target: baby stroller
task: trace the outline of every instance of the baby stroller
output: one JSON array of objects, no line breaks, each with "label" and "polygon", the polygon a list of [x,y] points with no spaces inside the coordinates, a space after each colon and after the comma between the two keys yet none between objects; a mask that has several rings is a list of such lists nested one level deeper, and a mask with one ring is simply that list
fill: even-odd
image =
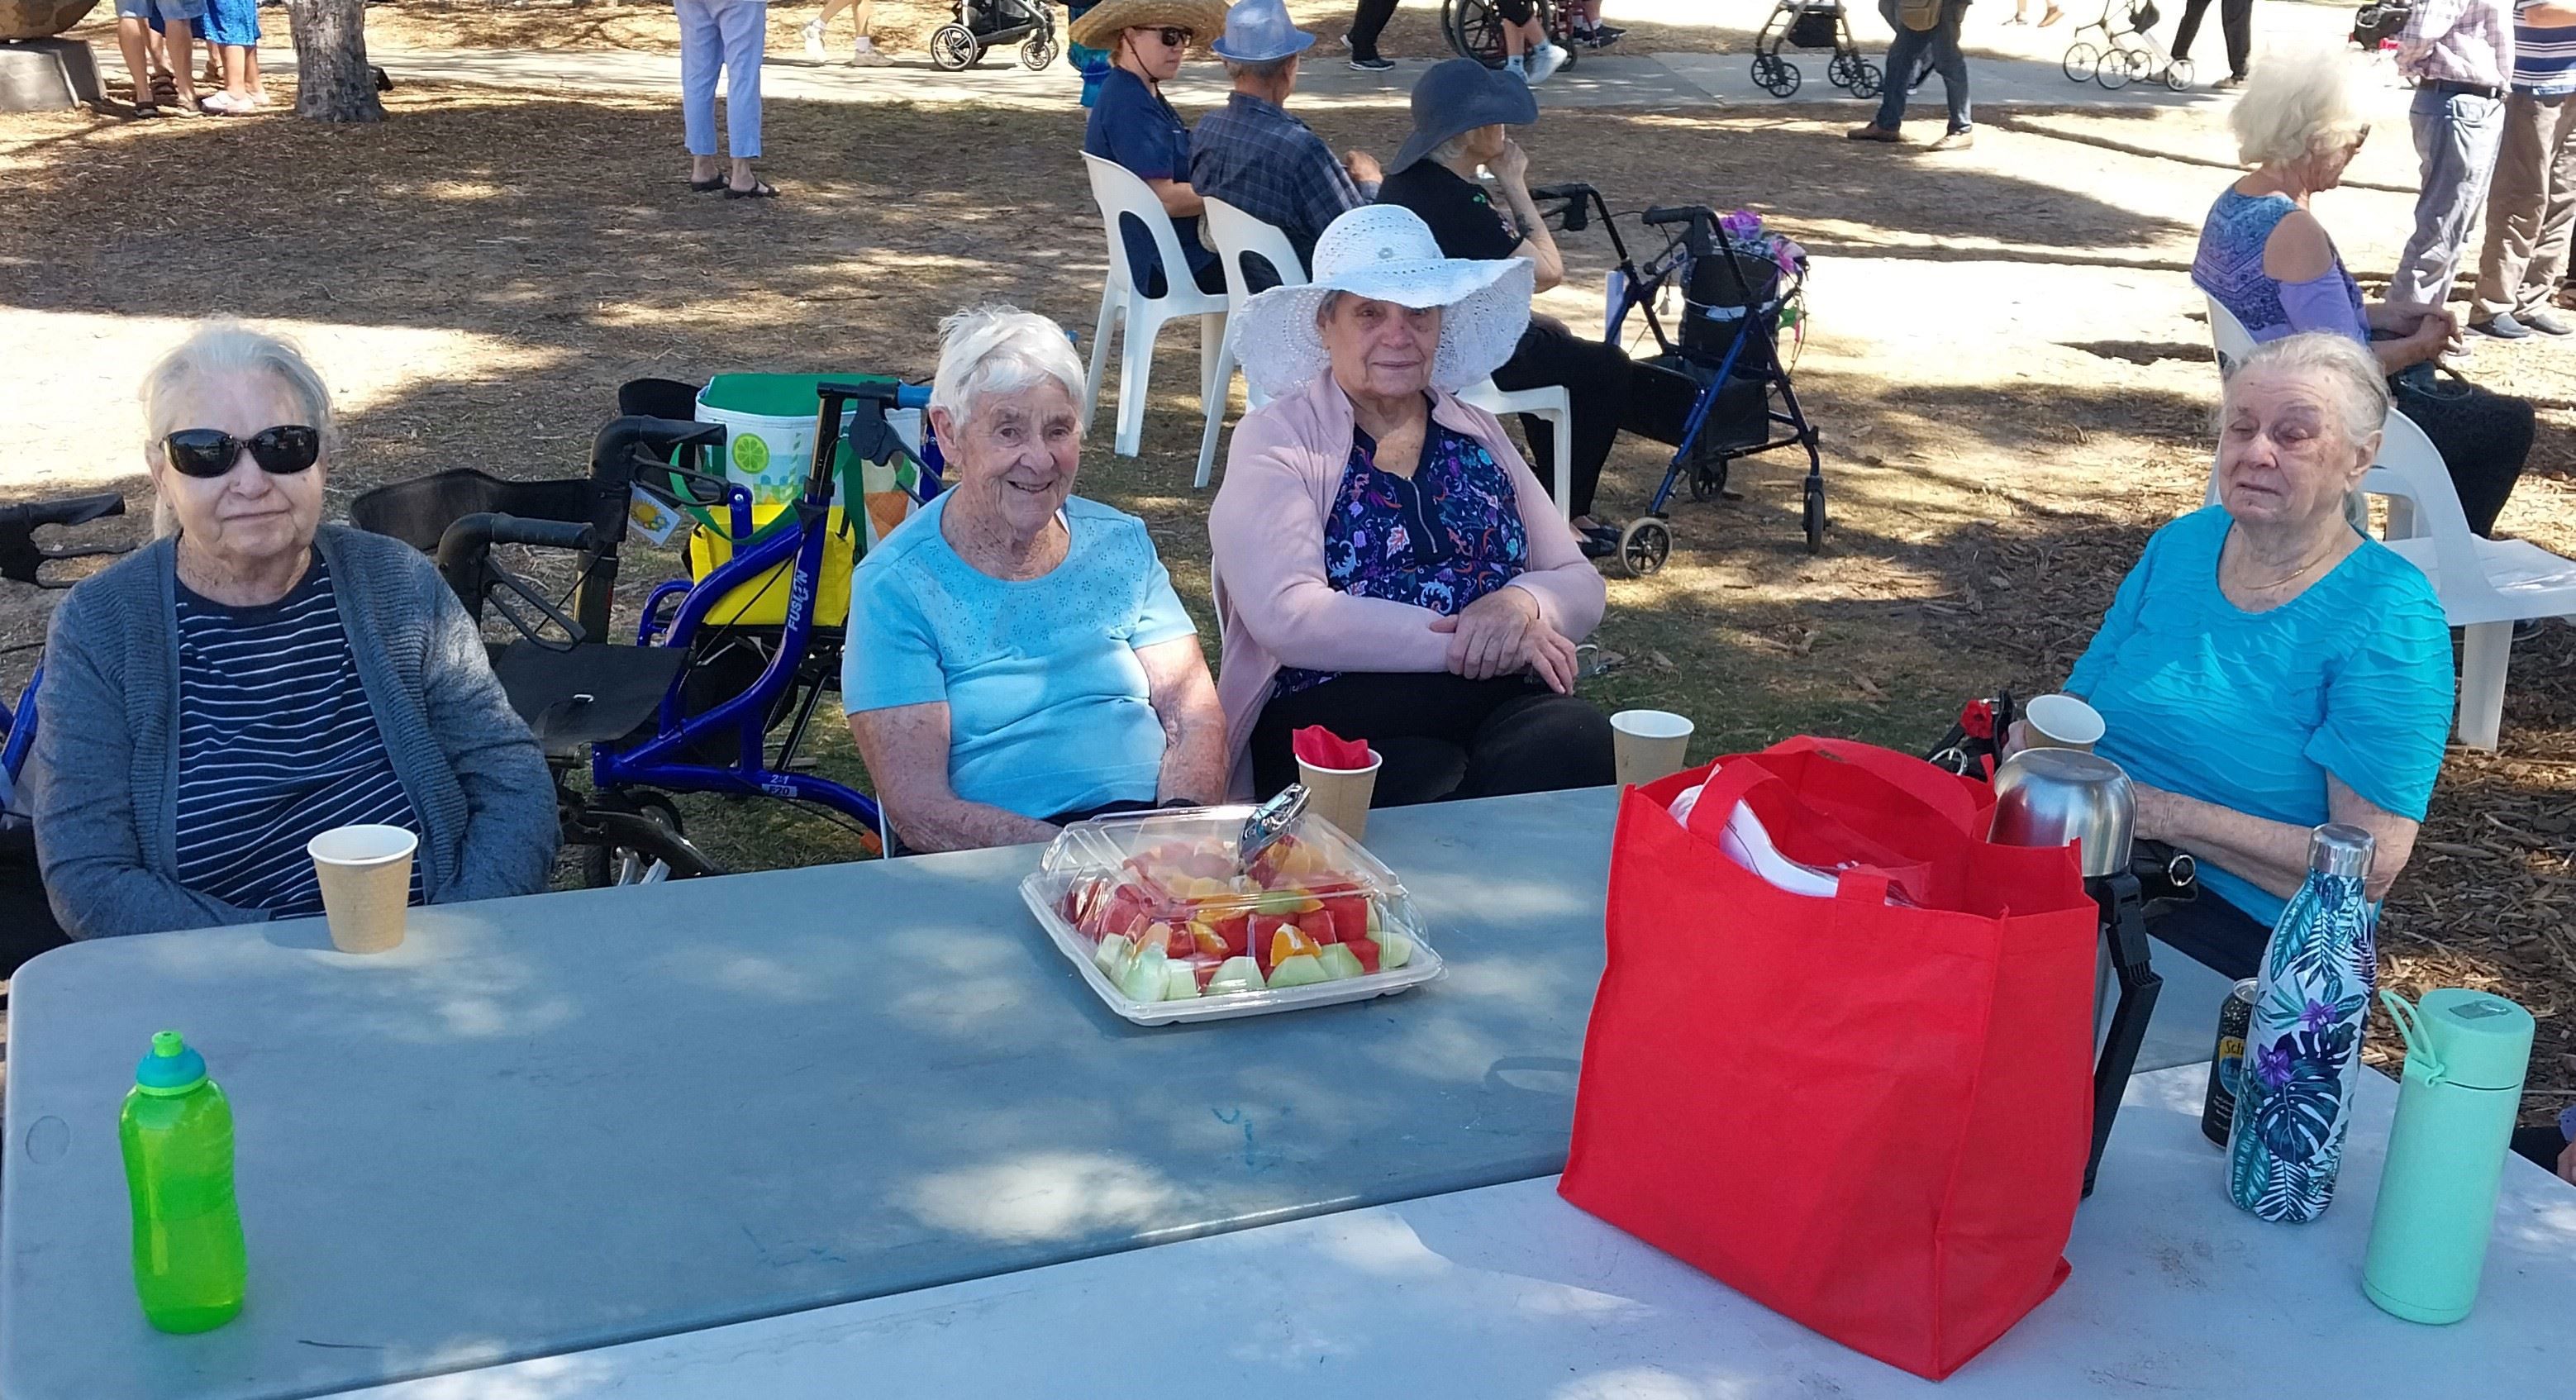
[{"label": "baby stroller", "polygon": [[1043,70],[1053,62],[1060,50],[1051,6],[1043,0],[952,0],[955,22],[938,27],[930,36],[929,45],[933,65],[943,71],[961,71],[978,63],[988,49],[1018,42],[1020,65],[1031,71]]},{"label": "baby stroller", "polygon": [[2393,47],[2397,37],[2410,17],[2413,6],[2408,0],[2379,0],[2379,2],[2363,4],[2356,10],[2350,40],[2366,52],[2375,53],[2384,48]]},{"label": "baby stroller", "polygon": [[[1629,311],[1641,308],[1658,352],[1634,365],[1623,429],[1676,448],[1646,513],[1622,530],[1615,562],[1625,574],[1638,578],[1663,568],[1672,542],[1665,510],[1676,487],[1687,478],[1692,499],[1703,502],[1723,494],[1733,459],[1784,447],[1802,448],[1810,462],[1802,486],[1802,521],[1808,550],[1820,552],[1827,520],[1818,433],[1803,415],[1778,346],[1778,330],[1803,318],[1804,254],[1761,229],[1751,214],[1723,216],[1704,206],[1649,208],[1640,218],[1648,228],[1671,228],[1666,246],[1641,266],[1632,258],[1601,195],[1588,184],[1573,183],[1532,190],[1535,199],[1563,205],[1552,218],[1568,232],[1581,231],[1596,213],[1610,236],[1619,264],[1610,279],[1605,341],[1619,345]],[[1668,288],[1679,288],[1683,305],[1678,337],[1668,334],[1657,308]]]},{"label": "baby stroller", "polygon": [[[2169,57],[2150,35],[2161,16],[2152,0],[2106,0],[2101,18],[2078,27],[2062,60],[2062,71],[2071,82],[2093,81],[2107,90],[2116,90],[2136,81],[2159,78],[2171,91],[2186,91],[2192,86],[2194,71],[2190,59]],[[2087,33],[2099,33],[2099,43],[2086,40]]]},{"label": "baby stroller", "polygon": [[1756,35],[1751,78],[1775,97],[1787,98],[1799,89],[1803,76],[1798,66],[1778,55],[1782,42],[1799,49],[1831,49],[1834,55],[1828,66],[1829,81],[1857,98],[1871,98],[1882,92],[1883,74],[1879,66],[1862,56],[1852,37],[1843,0],[1778,0]]}]

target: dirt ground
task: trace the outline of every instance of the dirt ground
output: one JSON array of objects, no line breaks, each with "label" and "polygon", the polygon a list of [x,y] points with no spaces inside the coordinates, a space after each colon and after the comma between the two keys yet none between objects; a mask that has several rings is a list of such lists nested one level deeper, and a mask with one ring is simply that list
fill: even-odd
[{"label": "dirt ground", "polygon": [[[0,236],[0,362],[11,365],[16,450],[0,470],[0,500],[110,484],[144,507],[133,391],[142,366],[192,318],[221,311],[290,330],[310,347],[342,401],[349,437],[331,495],[460,464],[515,476],[574,475],[622,380],[755,369],[930,371],[934,318],[975,301],[1010,300],[1090,333],[1105,248],[1075,161],[1082,115],[770,102],[765,172],[787,197],[754,205],[689,195],[669,95],[564,97],[406,83],[381,126],[336,130],[286,119],[135,124],[90,115],[0,116],[0,184],[17,194]],[[1684,200],[1759,210],[1815,254],[1811,314],[1796,383],[1825,438],[1834,527],[1821,557],[1799,541],[1796,464],[1781,455],[1737,464],[1734,499],[1673,506],[1673,564],[1649,580],[1613,580],[1601,641],[1618,665],[1586,690],[1605,707],[1653,705],[1693,716],[1700,758],[1811,731],[1923,748],[1968,695],[2060,681],[2149,531],[2199,499],[2214,378],[2187,264],[2226,149],[2209,114],[2020,113],[1988,122],[1975,150],[1950,157],[1843,142],[1848,108],[1785,105],[1689,114],[1619,109],[1553,113],[1526,134],[1535,179],[1589,178],[1622,210]],[[2389,986],[2475,985],[2515,997],[2543,1019],[2527,1105],[2535,1119],[2576,1098],[2576,808],[2576,630],[2555,622],[2516,649],[2500,754],[2452,752],[2415,862],[2397,887],[2382,934]],[[1081,490],[1146,517],[1213,648],[1201,495],[1188,485],[1199,428],[1190,332],[1164,341],[1140,460],[1089,445]],[[2576,347],[2537,341],[2479,347],[2470,374],[2541,403],[2541,439],[2501,528],[2576,556]],[[850,858],[847,834],[777,804],[690,800],[692,831],[738,868]],[[2345,189],[2319,209],[2366,282],[2393,262],[2410,201],[2386,190]],[[371,10],[371,28],[421,43],[551,43],[538,19],[401,6]],[[1609,246],[1596,229],[1564,240],[1575,275],[1541,307],[1595,329]],[[0,696],[24,681],[48,600],[0,598]],[[1603,486],[1603,515],[1642,512],[1661,464],[1649,444],[1624,443]],[[1406,128],[1400,109],[1349,108],[1313,117],[1333,143],[1391,150]],[[620,43],[654,44],[666,12],[595,5],[579,12]],[[827,770],[856,776],[844,735],[820,755]],[[630,565],[630,599],[674,561]],[[2404,170],[2383,145],[2360,172]],[[1429,9],[1405,9],[1429,49]]]}]

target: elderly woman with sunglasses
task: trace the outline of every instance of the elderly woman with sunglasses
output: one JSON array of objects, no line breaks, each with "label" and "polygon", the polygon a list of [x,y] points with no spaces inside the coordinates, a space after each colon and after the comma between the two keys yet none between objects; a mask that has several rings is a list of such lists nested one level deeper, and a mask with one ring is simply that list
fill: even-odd
[{"label": "elderly woman with sunglasses", "polygon": [[[1190,132],[1161,92],[1161,85],[1175,76],[1191,47],[1223,26],[1225,9],[1217,0],[1108,0],[1076,18],[1070,30],[1074,44],[1109,52],[1111,64],[1090,107],[1083,146],[1085,153],[1116,163],[1147,182],[1170,218],[1192,279],[1200,291],[1213,294],[1225,290],[1221,263],[1200,239],[1199,224],[1204,204],[1189,182]],[[1131,219],[1122,231],[1130,265],[1147,284],[1140,289],[1151,298],[1165,295],[1165,274],[1149,231]]]},{"label": "elderly woman with sunglasses", "polygon": [[533,892],[544,886],[558,842],[555,799],[542,754],[492,674],[478,631],[430,563],[403,543],[320,521],[334,416],[322,380],[291,345],[236,325],[203,327],[149,371],[142,391],[158,539],[72,589],[51,622],[30,775],[36,844],[51,905],[73,937],[132,934],[316,914],[322,909],[306,842],[324,830],[357,823],[391,824],[418,833],[413,901],[450,902]]}]

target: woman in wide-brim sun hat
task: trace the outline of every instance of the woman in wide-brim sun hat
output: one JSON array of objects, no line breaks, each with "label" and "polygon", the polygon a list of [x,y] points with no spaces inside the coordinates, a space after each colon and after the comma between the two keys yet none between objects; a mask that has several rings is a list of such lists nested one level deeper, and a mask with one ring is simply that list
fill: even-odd
[{"label": "woman in wide-brim sun hat", "polygon": [[1420,217],[1397,206],[1366,206],[1336,218],[1317,242],[1312,283],[1262,292],[1237,317],[1238,354],[1253,386],[1273,397],[1238,424],[1209,524],[1225,666],[1219,683],[1239,796],[1270,794],[1297,776],[1290,735],[1317,724],[1378,752],[1375,806],[1609,783],[1612,733],[1600,711],[1573,695],[1575,646],[1601,619],[1606,590],[1572,533],[1493,416],[1454,397],[1508,359],[1528,319],[1532,272],[1527,261],[1446,259]]},{"label": "woman in wide-brim sun hat", "polygon": [[[1171,222],[1190,282],[1202,293],[1221,294],[1225,288],[1222,265],[1200,236],[1199,223],[1205,204],[1191,185],[1191,139],[1188,127],[1162,95],[1162,85],[1176,76],[1187,53],[1202,47],[1225,20],[1219,0],[1107,0],[1074,22],[1076,43],[1108,52],[1111,63],[1091,104],[1082,147],[1086,154],[1116,163],[1146,183]],[[1128,218],[1121,232],[1130,272],[1148,298],[1164,297],[1173,270],[1164,267],[1153,235],[1139,220]]]},{"label": "woman in wide-brim sun hat", "polygon": [[1071,43],[1114,53],[1124,30],[1174,28],[1190,31],[1189,52],[1202,53],[1223,27],[1226,7],[1220,0],[1105,0],[1072,21],[1067,30]]}]

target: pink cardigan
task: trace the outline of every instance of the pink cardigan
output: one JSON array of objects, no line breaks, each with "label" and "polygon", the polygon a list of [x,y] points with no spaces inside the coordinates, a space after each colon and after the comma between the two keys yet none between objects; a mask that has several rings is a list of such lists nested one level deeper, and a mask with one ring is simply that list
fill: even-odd
[{"label": "pink cardigan", "polygon": [[[1435,613],[1419,606],[1350,595],[1331,588],[1323,564],[1323,531],[1354,443],[1355,410],[1327,371],[1306,387],[1246,413],[1233,433],[1222,483],[1209,514],[1213,582],[1221,629],[1220,699],[1226,718],[1236,796],[1250,793],[1249,737],[1280,668],[1429,673],[1445,669],[1451,634],[1430,630]],[[1597,625],[1605,608],[1605,583],[1493,415],[1436,392],[1432,418],[1484,445],[1509,475],[1527,536],[1528,568],[1510,583],[1537,598],[1543,618],[1562,635],[1579,642]]]}]

